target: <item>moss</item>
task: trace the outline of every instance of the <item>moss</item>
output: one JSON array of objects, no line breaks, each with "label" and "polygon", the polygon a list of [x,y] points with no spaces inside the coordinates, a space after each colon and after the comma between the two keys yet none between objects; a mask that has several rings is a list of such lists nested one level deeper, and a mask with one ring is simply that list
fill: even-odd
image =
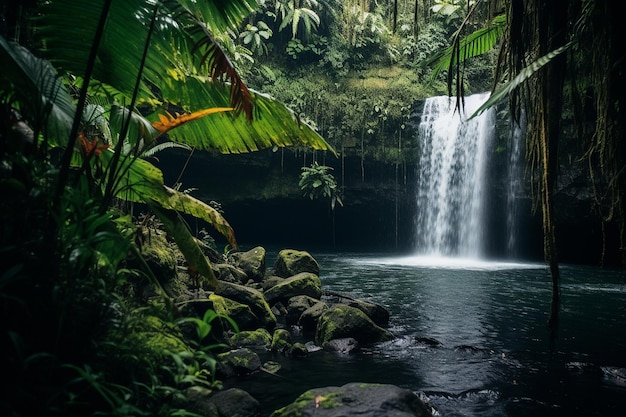
[{"label": "moss", "polygon": [[247,330],[241,331],[230,338],[231,345],[236,346],[263,346],[268,347],[272,342],[272,337],[268,331],[263,328],[258,329],[250,331]]},{"label": "moss", "polygon": [[337,408],[343,406],[342,402],[336,399],[344,395],[343,391],[330,392],[324,395],[316,394],[312,389],[302,394],[293,402],[287,406],[274,411],[269,417],[281,417],[285,416],[292,417],[303,416],[303,410],[308,407],[317,405],[322,408],[327,409]]},{"label": "moss", "polygon": [[321,396],[322,397],[319,401],[319,406],[326,409],[336,408],[344,405],[339,401],[337,401],[337,397],[342,396],[344,392],[338,391]]}]

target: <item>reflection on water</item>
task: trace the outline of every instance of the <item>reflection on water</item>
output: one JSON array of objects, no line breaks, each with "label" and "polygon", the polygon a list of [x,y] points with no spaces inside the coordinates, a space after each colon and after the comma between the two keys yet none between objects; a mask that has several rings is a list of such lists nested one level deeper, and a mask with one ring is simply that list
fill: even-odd
[{"label": "reflection on water", "polygon": [[[562,296],[561,321],[555,344],[551,344],[546,325],[549,309],[551,284],[548,273],[542,265],[501,263],[448,261],[441,267],[428,258],[386,258],[378,256],[314,254],[320,265],[323,288],[384,305],[391,312],[390,329],[396,336],[395,340],[364,349],[360,354],[344,357],[319,351],[296,363],[271,353],[266,357],[284,363],[278,377],[272,376],[264,383],[252,382],[246,388],[270,410],[286,405],[306,389],[355,381],[391,383],[417,391],[441,416],[603,416],[622,415],[626,402],[626,278],[625,272],[566,266],[562,268]],[[312,335],[302,335],[304,340],[312,340]]]},{"label": "reflection on water", "polygon": [[373,258],[356,258],[346,260],[355,264],[368,265],[387,265],[406,266],[442,269],[467,270],[485,270],[489,271],[502,270],[545,269],[545,265],[533,263],[522,263],[498,261],[491,261],[475,258],[451,257],[416,255],[418,256]]}]

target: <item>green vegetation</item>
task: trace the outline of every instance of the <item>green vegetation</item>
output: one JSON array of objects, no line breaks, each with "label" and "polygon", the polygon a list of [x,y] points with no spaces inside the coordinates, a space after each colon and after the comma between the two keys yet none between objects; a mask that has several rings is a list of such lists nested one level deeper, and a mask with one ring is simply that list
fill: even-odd
[{"label": "green vegetation", "polygon": [[[528,1],[524,10],[513,7],[519,2],[447,0],[396,0],[388,3],[365,0],[269,0],[193,1],[28,0],[0,3],[0,240],[0,304],[2,311],[3,370],[9,383],[0,410],[3,415],[114,415],[153,416],[186,415],[179,402],[187,388],[218,389],[213,352],[223,347],[210,339],[214,319],[238,327],[222,314],[209,311],[201,318],[180,321],[163,279],[146,263],[146,228],[136,211],[151,212],[142,219],[156,219],[183,255],[197,286],[210,288],[217,284],[210,263],[183,219],[188,215],[213,227],[236,249],[235,233],[219,210],[179,189],[180,184],[168,186],[152,158],[173,147],[235,155],[273,147],[312,153],[311,165],[303,170],[300,187],[311,198],[330,198],[331,208],[342,201],[337,182],[319,157],[352,155],[399,166],[416,154],[410,121],[414,102],[436,94],[466,94],[488,90],[495,75],[497,89],[492,100],[508,97],[514,119],[524,112],[533,127],[527,145],[533,189],[544,220],[545,251],[553,276],[555,314],[558,308],[558,278],[553,205],[563,118],[573,119],[580,141],[572,157],[587,160],[599,226],[607,237],[604,258],[623,265],[625,232],[624,109],[622,26],[616,6],[588,0]],[[156,292],[147,304],[134,290],[145,283]],[[180,331],[183,324],[196,325],[197,340],[191,341]]]},{"label": "green vegetation", "polygon": [[[180,403],[186,388],[218,389],[212,352],[224,346],[208,344],[214,318],[225,319],[211,310],[192,322],[198,329],[198,341],[183,336],[179,327],[190,321],[175,322],[178,314],[161,272],[150,268],[148,247],[157,254],[164,248],[149,244],[151,227],[133,217],[135,210],[148,210],[157,215],[159,234],[165,229],[185,258],[191,276],[199,286],[212,288],[217,283],[209,262],[181,216],[190,215],[213,226],[236,248],[234,231],[216,208],[164,183],[162,172],[148,160],[158,152],[174,147],[232,153],[296,145],[334,152],[325,140],[278,101],[248,89],[216,40],[239,25],[256,4],[253,0],[218,2],[72,1],[58,0],[49,2],[1,4],[0,11],[10,18],[0,40],[0,58],[4,65],[0,80],[0,155],[1,227],[0,298],[3,314],[3,368],[10,383],[0,407],[3,415],[186,415]],[[140,288],[152,287],[148,305]],[[166,270],[176,266],[159,259]]]}]

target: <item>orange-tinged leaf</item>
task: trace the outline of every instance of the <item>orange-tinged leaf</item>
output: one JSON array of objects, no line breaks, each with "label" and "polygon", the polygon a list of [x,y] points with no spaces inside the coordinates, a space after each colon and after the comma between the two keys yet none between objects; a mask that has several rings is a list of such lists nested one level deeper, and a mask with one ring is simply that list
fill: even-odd
[{"label": "orange-tinged leaf", "polygon": [[101,155],[102,151],[108,148],[111,145],[103,144],[98,144],[97,140],[90,141],[86,136],[82,130],[78,135],[79,142],[84,151],[86,156],[89,158],[94,155],[97,156]]},{"label": "orange-tinged leaf", "polygon": [[165,114],[158,114],[159,120],[152,123],[153,127],[163,134],[176,127],[188,122],[196,120],[211,114],[231,111],[234,109],[230,107],[215,107],[197,111],[190,113],[181,114],[177,113],[173,116],[168,112]]}]

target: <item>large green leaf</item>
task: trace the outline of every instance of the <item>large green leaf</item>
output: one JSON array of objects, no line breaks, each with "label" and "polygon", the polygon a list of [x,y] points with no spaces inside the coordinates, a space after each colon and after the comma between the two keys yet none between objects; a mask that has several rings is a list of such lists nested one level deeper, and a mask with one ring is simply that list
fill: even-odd
[{"label": "large green leaf", "polygon": [[[233,229],[223,216],[214,208],[190,195],[165,186],[162,171],[147,161],[130,155],[121,155],[118,167],[120,173],[116,176],[120,183],[115,187],[114,195],[123,200],[131,202],[146,203],[159,206],[168,210],[173,210],[184,213],[205,221],[226,237],[232,247],[238,248]],[[103,169],[106,174],[111,166],[111,162],[116,155],[111,149],[105,149],[97,159],[103,164]]]},{"label": "large green leaf", "polygon": [[497,89],[494,93],[492,93],[488,100],[475,111],[469,118],[472,118],[481,114],[486,110],[495,105],[502,99],[532,76],[543,67],[550,62],[556,57],[570,48],[575,42],[570,42],[565,45],[552,51],[541,57],[520,71],[517,76]]},{"label": "large green leaf", "polygon": [[209,283],[212,288],[216,287],[218,283],[209,261],[200,248],[177,211],[172,210],[168,210],[153,204],[149,206],[163,223],[168,234],[173,237],[178,247],[185,257],[191,269],[210,281]]},{"label": "large green leaf", "polygon": [[460,32],[456,32],[453,38],[453,43],[450,47],[438,52],[422,63],[423,67],[434,64],[433,69],[433,78],[442,70],[449,70],[453,67],[462,63],[471,58],[482,55],[491,50],[503,36],[506,25],[506,15],[502,14],[495,17],[487,27],[478,30],[463,38],[459,37]]},{"label": "large green leaf", "polygon": [[[255,105],[253,122],[231,114],[213,115],[184,125],[170,132],[169,137],[173,140],[204,150],[214,151],[226,154],[245,153],[273,147],[306,146],[319,150],[326,150],[336,155],[335,150],[316,132],[307,124],[297,118],[293,111],[280,102],[259,92],[251,91]],[[197,76],[172,80],[164,94],[176,102],[191,103],[187,111],[192,111],[203,108],[224,106],[228,104],[229,86],[213,83],[209,80]]]},{"label": "large green leaf", "polygon": [[[202,1],[174,0],[153,1],[148,0],[113,1],[108,13],[103,37],[99,46],[93,78],[131,97],[138,75],[137,70],[141,61],[145,43],[149,40],[150,44],[140,87],[141,97],[148,98],[155,96],[153,88],[167,81],[162,78],[170,70],[179,50],[192,51],[198,40],[187,31],[196,31],[200,23],[219,33],[235,27],[257,6],[256,0],[206,0]],[[45,52],[54,65],[77,76],[85,74],[87,61],[99,19],[105,0],[53,0],[43,3],[39,10],[39,20],[37,26],[37,36],[45,46]],[[149,25],[155,11],[157,20],[156,33],[148,40]],[[235,72],[229,72],[228,77],[236,82],[240,81]],[[197,50],[197,64],[203,51]],[[219,70],[226,73],[226,67]]]},{"label": "large green leaf", "polygon": [[[222,29],[242,16],[255,2],[251,0],[238,0],[226,3],[216,0],[203,2],[185,1],[166,1],[162,3],[163,11],[177,12],[169,16],[162,15],[157,31],[151,39],[139,98],[154,104],[156,99],[165,101],[167,108],[158,108],[151,120],[156,121],[158,113],[169,109],[171,105],[192,112],[213,107],[232,107],[246,112],[246,118],[229,115],[205,118],[181,127],[170,133],[172,140],[199,148],[225,153],[244,153],[269,147],[301,145],[335,153],[327,142],[307,125],[298,120],[293,113],[282,104],[262,94],[248,91],[219,47],[197,19],[219,16],[215,29]],[[98,50],[98,58],[93,78],[103,84],[103,90],[112,91],[107,85],[124,94],[128,103],[133,90],[147,32],[147,21],[155,2],[144,0],[129,0],[124,2],[116,1],[112,4],[105,28],[105,35]],[[103,0],[96,1],[56,0],[44,3],[39,33],[53,62],[72,74],[82,75],[85,69],[86,61]],[[219,82],[224,74],[230,83]],[[214,8],[225,9],[223,13],[216,12]]]},{"label": "large green leaf", "polygon": [[0,71],[0,92],[13,94],[13,100],[21,106],[20,111],[29,114],[30,118],[45,121],[45,125],[32,127],[42,130],[51,145],[66,145],[75,112],[75,107],[67,89],[60,79],[56,70],[46,61],[36,57],[26,49],[18,45],[9,43],[0,35],[0,62],[2,62],[2,71]]}]

